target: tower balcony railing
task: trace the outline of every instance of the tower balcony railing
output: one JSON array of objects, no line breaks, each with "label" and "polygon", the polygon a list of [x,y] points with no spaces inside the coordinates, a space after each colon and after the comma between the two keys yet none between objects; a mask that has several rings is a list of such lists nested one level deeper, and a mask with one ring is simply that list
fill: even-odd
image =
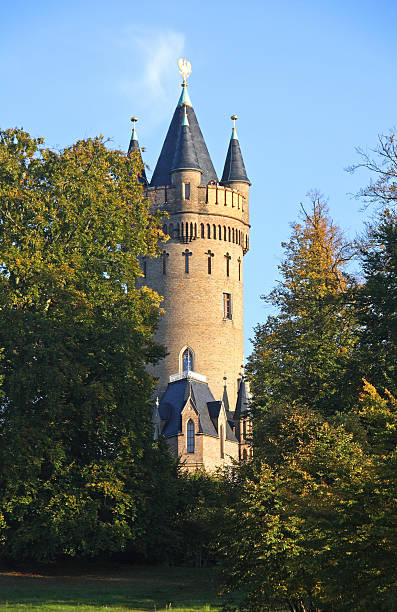
[{"label": "tower balcony railing", "polygon": [[205,375],[200,374],[191,370],[188,370],[183,372],[172,375],[170,375],[169,380],[170,383],[178,381],[184,379],[191,379],[206,383],[207,379]]}]

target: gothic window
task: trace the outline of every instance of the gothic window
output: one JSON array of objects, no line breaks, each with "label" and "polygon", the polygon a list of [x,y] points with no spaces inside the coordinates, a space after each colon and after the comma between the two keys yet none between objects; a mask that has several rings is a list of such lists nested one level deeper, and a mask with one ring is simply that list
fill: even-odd
[{"label": "gothic window", "polygon": [[189,274],[189,259],[192,255],[192,251],[191,253],[188,248],[183,253],[182,251],[182,256],[184,256],[185,260],[185,273],[188,274]]},{"label": "gothic window", "polygon": [[223,458],[224,458],[224,430],[223,425],[220,425],[219,435],[220,439],[220,457]]},{"label": "gothic window", "polygon": [[202,222],[200,226],[201,234],[201,238],[205,238],[205,230],[204,225]]},{"label": "gothic window", "polygon": [[194,453],[195,447],[195,439],[194,424],[193,420],[190,419],[187,424],[187,452],[190,453]]},{"label": "gothic window", "polygon": [[223,318],[226,319],[232,319],[232,311],[231,294],[229,293],[223,293]]},{"label": "gothic window", "polygon": [[188,347],[183,351],[182,358],[182,372],[194,371],[193,370],[193,354],[192,350]]}]

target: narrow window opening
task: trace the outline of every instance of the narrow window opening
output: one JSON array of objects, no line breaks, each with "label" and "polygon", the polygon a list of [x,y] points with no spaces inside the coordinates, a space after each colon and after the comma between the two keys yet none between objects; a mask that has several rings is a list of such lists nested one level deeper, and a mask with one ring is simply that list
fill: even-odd
[{"label": "narrow window opening", "polygon": [[222,226],[218,225],[218,239],[221,240],[222,240],[222,232],[221,227]]},{"label": "narrow window opening", "polygon": [[231,229],[232,228],[228,227],[228,241],[231,242]]},{"label": "narrow window opening", "polygon": [[244,447],[243,451],[242,456],[243,461],[246,462],[247,460],[247,451]]},{"label": "narrow window opening", "polygon": [[223,226],[223,229],[224,241],[228,240],[227,239],[227,231],[225,226]]},{"label": "narrow window opening", "polygon": [[228,252],[227,254],[226,252],[225,256],[226,264],[226,276],[229,277],[230,275],[230,263],[231,257]]},{"label": "narrow window opening", "polygon": [[232,313],[231,294],[229,293],[223,293],[223,318],[226,319],[232,319]]},{"label": "narrow window opening", "polygon": [[185,258],[185,273],[188,274],[189,274],[189,257],[193,256],[192,255],[192,251],[191,253],[187,248],[182,254]]},{"label": "narrow window opening", "polygon": [[201,223],[200,228],[201,234],[201,238],[205,238],[205,230],[204,225],[205,224]]},{"label": "narrow window opening", "polygon": [[184,183],[184,199],[189,200],[190,198],[190,183]]},{"label": "narrow window opening", "polygon": [[170,254],[165,251],[163,251],[162,256],[162,271],[163,275],[166,275],[167,273],[167,260]]},{"label": "narrow window opening", "polygon": [[212,272],[212,258],[214,257],[214,253],[210,250],[209,249],[206,253],[208,256],[208,274],[211,274]]},{"label": "narrow window opening", "polygon": [[211,233],[210,224],[207,224],[207,238],[211,238]]},{"label": "narrow window opening", "polygon": [[190,419],[187,424],[187,452],[190,453],[194,453],[195,447],[195,437],[194,426],[194,422]]},{"label": "narrow window opening", "polygon": [[223,425],[220,425],[219,438],[220,436],[220,457],[223,458],[224,458],[224,430]]},{"label": "narrow window opening", "polygon": [[213,238],[216,239],[216,226],[217,225],[213,224]]}]

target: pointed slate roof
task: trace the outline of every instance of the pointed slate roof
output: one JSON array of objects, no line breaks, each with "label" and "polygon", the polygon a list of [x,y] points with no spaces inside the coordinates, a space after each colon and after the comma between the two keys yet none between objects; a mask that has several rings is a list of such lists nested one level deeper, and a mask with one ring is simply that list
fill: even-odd
[{"label": "pointed slate roof", "polygon": [[221,181],[221,184],[235,181],[238,182],[245,182],[251,184],[247,176],[247,175],[241,151],[235,126],[233,127],[232,132]]},{"label": "pointed slate roof", "polygon": [[234,420],[238,420],[240,418],[248,416],[248,412],[249,406],[250,401],[246,385],[244,378],[242,378],[240,383],[236,405],[236,409],[234,415]]},{"label": "pointed slate roof", "polygon": [[184,112],[183,116],[175,152],[173,163],[171,168],[171,172],[178,170],[197,170],[201,171],[198,160],[191,133],[187,115],[187,105],[184,105]]},{"label": "pointed slate roof", "polygon": [[127,154],[129,157],[133,151],[139,151],[139,156],[142,163],[142,171],[138,178],[142,184],[147,185],[148,181],[146,175],[145,168],[143,164],[140,147],[139,146],[136,130],[135,126],[136,118],[132,118],[131,121],[133,121],[133,125],[131,137]]},{"label": "pointed slate roof", "polygon": [[199,166],[202,171],[201,184],[207,184],[212,181],[219,182],[206,145],[187,91],[187,86],[183,84],[183,90],[173,116],[159,157],[149,186],[153,187],[171,184],[171,179],[170,172],[174,165],[174,159],[183,117],[186,107],[186,111],[191,135]]}]

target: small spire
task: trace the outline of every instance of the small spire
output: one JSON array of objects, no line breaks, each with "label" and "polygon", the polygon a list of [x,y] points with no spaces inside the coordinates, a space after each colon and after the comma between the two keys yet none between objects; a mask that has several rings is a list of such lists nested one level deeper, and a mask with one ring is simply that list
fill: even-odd
[{"label": "small spire", "polygon": [[235,126],[235,122],[237,118],[236,114],[231,116],[233,123],[232,133],[227,154],[224,168],[221,181],[221,184],[232,182],[242,182],[251,184],[247,176],[238,138]]},{"label": "small spire", "polygon": [[189,123],[187,113],[187,107],[185,103],[184,106],[184,111],[181,125],[184,126],[189,126]]},{"label": "small spire", "polygon": [[142,171],[139,176],[139,180],[143,185],[147,185],[148,183],[143,162],[141,154],[141,151],[144,151],[144,148],[140,149],[138,141],[136,129],[135,125],[138,120],[138,117],[131,117],[132,127],[132,132],[130,141],[127,155],[130,156],[133,151],[139,151],[139,156],[142,163],[143,167]]}]

